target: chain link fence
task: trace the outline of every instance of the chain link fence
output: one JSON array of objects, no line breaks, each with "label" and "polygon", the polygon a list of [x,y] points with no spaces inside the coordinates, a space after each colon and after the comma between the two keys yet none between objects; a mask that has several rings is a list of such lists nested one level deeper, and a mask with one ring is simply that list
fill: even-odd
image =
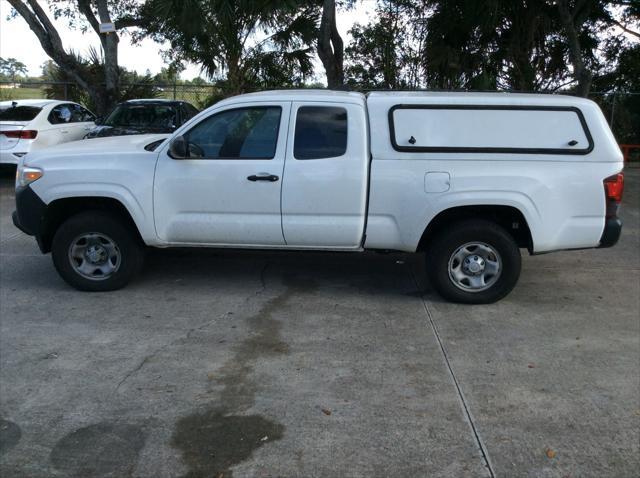
[{"label": "chain link fence", "polygon": [[[75,101],[74,95],[78,88],[73,82],[14,82],[0,81],[0,101],[27,99],[42,99],[47,98],[51,99]],[[138,88],[148,92],[145,98],[153,98],[179,100],[187,101],[200,109],[207,107],[209,99],[220,92],[214,85],[170,84],[154,84],[122,84],[120,89],[125,90]]]},{"label": "chain link fence", "polygon": [[[590,98],[600,105],[620,145],[640,145],[640,92],[617,92],[594,92],[590,94]],[[49,98],[64,100],[74,100],[74,94],[77,90],[77,86],[72,83],[58,82],[5,82],[0,82],[0,101],[10,100]],[[206,108],[220,95],[220,91],[212,85],[172,84],[155,84],[144,86],[151,97],[186,101],[201,109]],[[628,150],[629,159],[640,160],[640,148],[632,148]],[[139,85],[122,85],[123,90],[135,87]]]}]

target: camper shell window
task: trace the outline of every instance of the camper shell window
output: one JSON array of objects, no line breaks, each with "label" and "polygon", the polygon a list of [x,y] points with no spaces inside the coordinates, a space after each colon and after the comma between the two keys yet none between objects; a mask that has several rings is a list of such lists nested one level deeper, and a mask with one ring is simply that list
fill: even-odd
[{"label": "camper shell window", "polygon": [[587,154],[593,150],[593,140],[581,111],[576,107],[553,106],[487,105],[434,105],[400,104],[392,107],[389,111],[390,138],[394,149],[401,152],[496,153],[554,154],[581,155]]}]

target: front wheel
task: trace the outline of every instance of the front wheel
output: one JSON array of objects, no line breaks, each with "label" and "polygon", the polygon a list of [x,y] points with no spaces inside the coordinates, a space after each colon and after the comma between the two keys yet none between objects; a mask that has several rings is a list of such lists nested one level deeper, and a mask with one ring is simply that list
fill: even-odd
[{"label": "front wheel", "polygon": [[506,296],[515,286],[519,278],[521,267],[521,259],[519,249],[512,236],[502,227],[492,222],[483,220],[468,220],[456,224],[436,236],[429,246],[427,253],[427,270],[432,284],[441,296],[448,300],[461,303],[478,304],[492,303]]},{"label": "front wheel", "polygon": [[88,211],[76,215],[65,221],[55,233],[52,244],[52,256],[55,267],[64,280],[77,289],[87,291],[109,291],[119,289],[126,285],[141,268],[143,259],[143,248],[134,232],[115,215],[99,211]]}]

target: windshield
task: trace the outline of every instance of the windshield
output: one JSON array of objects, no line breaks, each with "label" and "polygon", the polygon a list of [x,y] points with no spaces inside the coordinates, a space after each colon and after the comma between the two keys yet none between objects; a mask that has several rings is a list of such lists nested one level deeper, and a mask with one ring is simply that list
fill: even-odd
[{"label": "windshield", "polygon": [[152,105],[118,105],[106,119],[103,124],[107,126],[115,127],[142,128],[156,130],[164,132],[171,132],[177,127],[177,114],[175,106],[163,105]]},{"label": "windshield", "polygon": [[2,106],[0,109],[0,121],[30,121],[34,119],[38,114],[42,108],[39,107],[25,106]]}]

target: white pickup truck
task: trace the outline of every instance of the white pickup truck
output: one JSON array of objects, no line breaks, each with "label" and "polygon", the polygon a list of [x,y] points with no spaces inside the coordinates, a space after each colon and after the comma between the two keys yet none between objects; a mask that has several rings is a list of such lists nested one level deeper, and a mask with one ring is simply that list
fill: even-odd
[{"label": "white pickup truck", "polygon": [[17,170],[15,225],[28,234],[35,235],[43,253],[51,251],[56,269],[67,282],[79,289],[97,291],[122,288],[142,266],[144,246],[165,247],[179,246],[342,251],[384,250],[426,253],[427,267],[433,287],[448,300],[469,303],[489,303],[504,297],[515,286],[521,269],[520,248],[533,254],[568,249],[607,247],[616,243],[622,229],[617,213],[623,190],[622,155],[598,106],[589,100],[564,96],[495,93],[375,92],[367,95],[351,92],[292,90],[248,94],[226,99],[194,117],[172,135],[106,138],[62,145],[24,156]]}]

